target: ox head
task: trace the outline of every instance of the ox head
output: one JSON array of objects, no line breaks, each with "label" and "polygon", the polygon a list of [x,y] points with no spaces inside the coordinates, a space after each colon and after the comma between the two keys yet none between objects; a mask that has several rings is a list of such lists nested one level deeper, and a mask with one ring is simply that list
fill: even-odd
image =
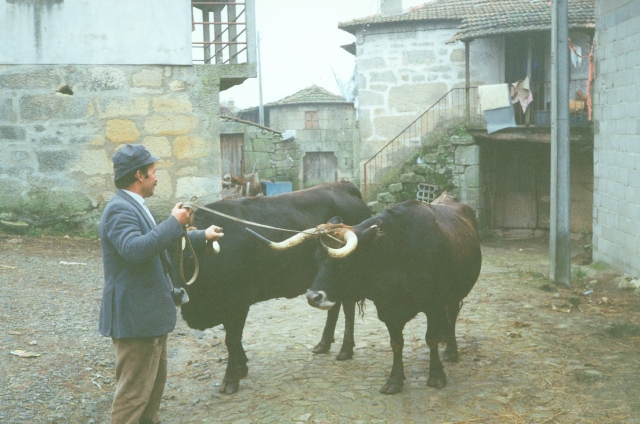
[{"label": "ox head", "polygon": [[[341,217],[334,217],[327,223],[301,232],[281,242],[272,242],[247,227],[247,230],[274,250],[285,250],[295,246],[310,238],[315,237],[318,245],[316,257],[319,266],[319,270],[313,285],[307,292],[307,299],[310,305],[322,309],[329,309],[340,299],[359,300],[364,297],[357,294],[358,280],[362,278],[361,268],[362,258],[366,258],[366,254],[360,254],[361,251],[366,250],[366,246],[379,235],[378,222],[374,222],[370,219],[354,227],[343,225]],[[359,247],[364,244],[364,249]]]},{"label": "ox head", "polygon": [[312,286],[306,293],[307,301],[311,306],[327,310],[334,306],[337,301],[348,300],[360,300],[364,298],[361,292],[364,282],[367,278],[370,256],[368,252],[372,243],[380,235],[379,223],[368,220],[354,227],[341,224],[334,221],[317,227],[317,236],[318,249],[316,254],[319,265],[319,269]]}]

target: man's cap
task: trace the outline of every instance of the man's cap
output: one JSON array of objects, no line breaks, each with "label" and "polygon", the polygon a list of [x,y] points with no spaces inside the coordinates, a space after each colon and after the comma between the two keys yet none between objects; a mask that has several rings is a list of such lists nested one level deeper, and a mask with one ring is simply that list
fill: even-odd
[{"label": "man's cap", "polygon": [[114,165],[114,181],[116,181],[125,175],[135,170],[144,166],[158,161],[159,158],[151,154],[143,145],[137,144],[126,144],[111,157]]}]

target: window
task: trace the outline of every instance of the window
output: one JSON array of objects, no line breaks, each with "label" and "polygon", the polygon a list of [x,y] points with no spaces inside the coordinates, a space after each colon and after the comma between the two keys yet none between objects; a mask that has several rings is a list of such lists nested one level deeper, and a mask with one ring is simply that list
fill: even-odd
[{"label": "window", "polygon": [[308,129],[319,128],[318,119],[318,115],[317,111],[309,111],[305,112],[305,128]]}]

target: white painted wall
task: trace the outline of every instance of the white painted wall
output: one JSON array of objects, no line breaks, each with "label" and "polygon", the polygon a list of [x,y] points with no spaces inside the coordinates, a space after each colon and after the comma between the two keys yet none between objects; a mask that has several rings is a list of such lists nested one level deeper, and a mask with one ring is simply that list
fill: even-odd
[{"label": "white painted wall", "polygon": [[191,8],[189,0],[112,0],[106,1],[84,0],[4,0],[0,5],[0,64],[149,64],[190,65],[192,61],[191,34]]}]

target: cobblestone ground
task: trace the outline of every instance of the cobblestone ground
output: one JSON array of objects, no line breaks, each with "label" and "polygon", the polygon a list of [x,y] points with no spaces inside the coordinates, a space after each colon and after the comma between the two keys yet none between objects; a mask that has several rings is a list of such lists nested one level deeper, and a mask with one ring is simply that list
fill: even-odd
[{"label": "cobblestone ground", "polygon": [[[483,243],[484,262],[480,280],[465,302],[458,323],[460,363],[444,363],[449,385],[440,391],[426,386],[429,357],[424,338],[427,320],[422,314],[406,325],[404,357],[406,380],[403,392],[389,397],[378,392],[390,372],[392,356],[386,327],[377,319],[374,305],[368,301],[364,317],[355,319],[356,350],[352,361],[335,361],[339,342],[325,355],[314,355],[309,351],[319,340],[326,313],[309,307],[303,297],[273,300],[252,306],[243,337],[249,360],[249,373],[234,396],[217,393],[227,361],[223,329],[218,327],[202,332],[189,329],[182,320],[170,337],[170,377],[161,411],[163,423],[614,423],[640,423],[640,338],[636,324],[640,323],[640,297],[611,287],[612,274],[596,265],[574,269],[575,290],[542,291],[548,269],[547,241],[541,240],[491,241]],[[0,240],[0,396],[0,423],[106,423],[114,387],[113,352],[110,340],[98,335],[97,320],[102,284],[102,273],[99,245],[94,241],[55,238],[37,239],[2,236]],[[21,358],[10,353],[18,349],[42,354],[36,358]],[[342,318],[335,335],[338,341],[342,336]],[[580,296],[586,289],[594,289],[592,295]]]}]

